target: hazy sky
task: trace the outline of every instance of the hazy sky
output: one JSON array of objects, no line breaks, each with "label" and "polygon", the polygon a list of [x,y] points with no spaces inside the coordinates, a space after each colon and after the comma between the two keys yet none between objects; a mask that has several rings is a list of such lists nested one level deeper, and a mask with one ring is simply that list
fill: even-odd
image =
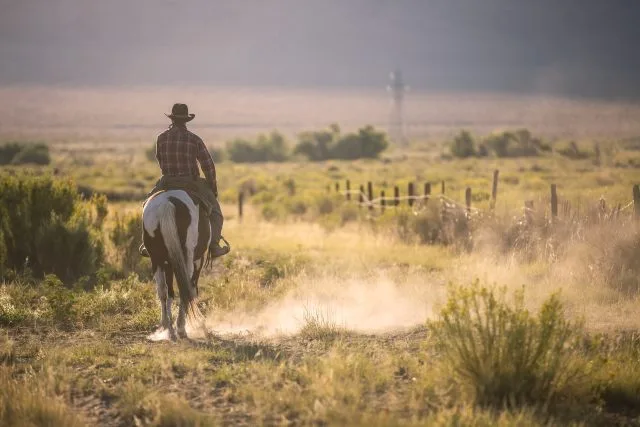
[{"label": "hazy sky", "polygon": [[253,0],[0,0],[0,84],[37,83],[75,85],[203,84],[222,85],[350,86],[385,87],[389,71],[400,66],[409,84],[416,90],[524,91],[612,97],[640,97],[640,0]]}]

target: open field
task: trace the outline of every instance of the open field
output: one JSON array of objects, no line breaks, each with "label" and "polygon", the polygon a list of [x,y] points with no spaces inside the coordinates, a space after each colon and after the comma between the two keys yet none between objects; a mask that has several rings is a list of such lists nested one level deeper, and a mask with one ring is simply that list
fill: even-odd
[{"label": "open field", "polygon": [[[76,148],[84,143],[104,149],[111,143],[127,150],[133,142],[147,144],[168,124],[164,116],[174,102],[186,102],[197,117],[192,126],[208,144],[217,145],[232,137],[253,135],[257,133],[278,129],[290,136],[302,130],[323,128],[335,121],[348,130],[368,124],[386,129],[390,112],[390,99],[386,90],[354,89],[295,89],[239,87],[235,88],[197,87],[124,87],[86,88],[0,87],[0,98],[12,101],[0,106],[0,138],[44,139],[49,142],[62,142]],[[570,99],[546,96],[479,93],[409,93],[406,97],[406,119],[408,136],[419,140],[449,136],[462,127],[484,134],[500,129],[528,127],[535,134],[556,138],[598,138],[607,139],[640,135],[640,105],[625,102]]]},{"label": "open field", "polygon": [[[97,271],[66,284],[54,276],[35,277],[28,271],[7,273],[0,287],[0,425],[364,425],[508,426],[513,425],[640,425],[640,222],[633,219],[632,188],[639,180],[640,107],[615,103],[491,95],[456,96],[415,94],[409,101],[410,131],[415,137],[410,147],[391,147],[375,160],[238,164],[225,161],[217,165],[225,223],[223,233],[234,249],[201,277],[199,306],[205,316],[206,330],[193,326],[188,340],[170,341],[154,332],[161,313],[147,262],[138,257],[140,201],[158,176],[157,166],[144,155],[155,135],[166,123],[161,113],[180,95],[198,115],[193,127],[212,145],[221,145],[227,139],[278,128],[290,137],[300,129],[318,129],[334,121],[350,129],[369,123],[384,127],[388,105],[385,93],[208,89],[4,89],[0,93],[16,100],[17,108],[0,114],[0,139],[42,139],[51,145],[53,163],[47,167],[5,166],[3,174],[56,175],[56,179],[70,178],[85,191],[110,195],[106,217],[99,220],[99,201],[80,201],[105,248],[104,262]],[[464,126],[480,134],[525,126],[552,143],[554,151],[531,157],[450,159],[446,140]],[[386,207],[385,212],[360,208],[333,189],[337,182],[342,190],[348,178],[353,190],[371,180],[377,197],[382,189],[389,196],[397,184],[405,196],[408,182],[433,184],[434,199],[412,206]],[[454,212],[447,223],[437,197],[444,180],[447,196],[462,203],[467,186],[473,190],[474,215]],[[556,152],[571,139],[576,141],[587,157],[576,161]],[[555,182],[563,211],[553,221],[549,209],[549,185]],[[501,170],[495,210],[489,209],[493,170]],[[238,217],[236,201],[240,190],[248,191],[242,219]],[[528,199],[535,204],[530,219],[521,208]],[[595,163],[593,142],[600,142],[601,158]]]}]

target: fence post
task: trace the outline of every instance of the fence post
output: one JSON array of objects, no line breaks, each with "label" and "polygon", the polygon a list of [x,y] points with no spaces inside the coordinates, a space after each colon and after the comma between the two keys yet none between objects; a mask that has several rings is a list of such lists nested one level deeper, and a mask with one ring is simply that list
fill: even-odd
[{"label": "fence post", "polygon": [[551,184],[551,209],[552,217],[557,217],[558,212],[558,208],[557,189],[556,184]]},{"label": "fence post", "polygon": [[444,196],[445,192],[445,182],[444,179],[441,183],[441,194],[443,194]]},{"label": "fence post", "polygon": [[525,220],[528,225],[530,225],[533,221],[533,214],[534,204],[533,200],[528,200],[524,202],[525,206]]},{"label": "fence post", "polygon": [[633,196],[634,206],[635,218],[636,220],[640,220],[640,186],[636,184],[633,188]]},{"label": "fence post", "polygon": [[340,187],[339,182],[336,182],[335,185],[335,191],[338,192],[340,191]]},{"label": "fence post", "polygon": [[492,195],[491,208],[493,209],[495,208],[497,196],[498,186],[499,171],[500,170],[496,169],[493,174]]},{"label": "fence post", "polygon": [[467,187],[465,193],[465,198],[467,213],[467,215],[470,215],[471,211],[471,203],[472,191],[470,187]]},{"label": "fence post", "polygon": [[399,197],[399,188],[400,187],[396,186],[394,188],[394,205],[397,206],[400,204]]},{"label": "fence post", "polygon": [[384,213],[385,209],[385,192],[383,189],[381,192],[381,198],[380,202],[381,208],[381,212]]},{"label": "fence post", "polygon": [[364,201],[364,186],[362,185],[360,185],[359,198],[359,208],[362,208],[362,205]]},{"label": "fence post", "polygon": [[[424,184],[424,196],[427,198],[430,196],[431,192],[431,183],[428,182]],[[427,200],[429,200],[428,199],[424,199]]]},{"label": "fence post", "polygon": [[367,184],[368,195],[369,209],[372,210],[374,209],[373,204],[371,203],[373,199],[373,188],[372,183],[370,180]]},{"label": "fence post", "polygon": [[241,221],[243,217],[243,209],[244,195],[244,191],[240,191],[238,195],[238,215],[239,221]]},{"label": "fence post", "polygon": [[414,184],[415,183],[412,182],[408,183],[408,194],[409,198],[408,200],[409,206],[413,206],[414,200]]},{"label": "fence post", "polygon": [[347,179],[346,182],[346,200],[350,201],[351,199],[350,188],[350,180]]}]

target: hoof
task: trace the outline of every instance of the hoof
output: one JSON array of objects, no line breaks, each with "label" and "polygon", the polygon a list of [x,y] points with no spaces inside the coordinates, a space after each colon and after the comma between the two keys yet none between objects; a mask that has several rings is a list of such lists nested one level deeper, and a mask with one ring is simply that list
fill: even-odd
[{"label": "hoof", "polygon": [[178,332],[178,336],[183,339],[187,338],[187,334],[185,330],[179,330]]}]

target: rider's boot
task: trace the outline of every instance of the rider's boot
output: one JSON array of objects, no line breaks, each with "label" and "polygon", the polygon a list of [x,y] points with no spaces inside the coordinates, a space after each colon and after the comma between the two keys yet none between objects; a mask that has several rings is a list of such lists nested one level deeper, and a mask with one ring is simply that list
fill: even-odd
[{"label": "rider's boot", "polygon": [[144,243],[142,243],[139,248],[139,252],[141,256],[146,257],[150,257],[148,251],[144,245]]},{"label": "rider's boot", "polygon": [[229,253],[230,249],[228,245],[224,246],[220,246],[220,240],[222,237],[221,233],[223,222],[222,216],[214,211],[210,214],[209,219],[211,226],[212,237],[209,249],[211,253],[213,258],[219,257]]}]

